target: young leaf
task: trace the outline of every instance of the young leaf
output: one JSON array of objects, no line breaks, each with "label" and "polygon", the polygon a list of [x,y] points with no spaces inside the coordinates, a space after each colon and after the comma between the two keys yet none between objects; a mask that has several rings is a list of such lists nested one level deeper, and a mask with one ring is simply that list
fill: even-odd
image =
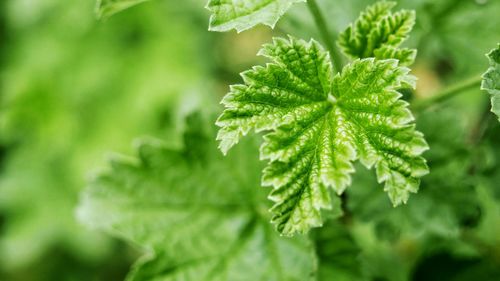
[{"label": "young leaf", "polygon": [[402,10],[392,14],[391,9],[397,4],[394,2],[388,2],[382,1],[376,3],[365,10],[356,21],[354,25],[350,25],[344,32],[339,35],[339,45],[345,54],[353,59],[362,58],[374,57],[378,59],[398,59],[401,65],[411,65],[416,57],[416,49],[399,48],[399,45],[406,40],[415,23],[415,11]]},{"label": "young leaf", "polygon": [[340,195],[351,182],[350,174],[354,172],[352,161],[359,158],[366,167],[376,167],[379,182],[385,182],[385,189],[394,205],[406,202],[410,192],[417,192],[420,177],[428,172],[425,160],[419,155],[428,148],[422,134],[416,131],[412,122],[413,117],[397,90],[404,86],[414,86],[415,78],[408,74],[409,68],[398,66],[396,60],[359,59],[344,68],[341,74],[334,75],[328,53],[314,40],[307,42],[290,37],[289,40],[275,39],[273,44],[265,45],[259,53],[274,61],[264,67],[259,66],[241,74],[246,85],[233,85],[222,102],[227,108],[215,123],[221,128],[217,137],[220,142],[220,149],[224,154],[251,130],[266,131],[261,149],[261,158],[269,160],[269,164],[264,171],[263,184],[275,187],[268,197],[276,203],[272,209],[274,216],[272,221],[277,225],[278,231],[286,235],[306,231],[311,227],[322,225],[320,209],[331,207],[329,186]]},{"label": "young leaf", "polygon": [[239,33],[258,24],[264,24],[273,28],[281,16],[289,9],[292,4],[302,2],[306,2],[306,0],[221,0],[209,0],[207,7],[212,13],[210,20],[209,27],[209,31],[228,31],[235,28]]},{"label": "young leaf", "polygon": [[260,165],[253,155],[251,147],[244,147],[231,159],[224,159],[210,142],[211,138],[202,133],[203,124],[191,117],[185,140],[185,147],[180,150],[173,150],[151,142],[139,146],[139,155],[131,160],[120,160],[112,162],[112,170],[99,176],[87,189],[78,211],[79,217],[84,223],[103,229],[116,236],[124,238],[149,251],[135,266],[127,280],[270,280],[280,281],[310,280],[314,267],[313,248],[305,236],[292,239],[284,239],[277,234],[268,222],[263,190],[259,188],[258,178],[251,174],[260,171]]},{"label": "young leaf", "polygon": [[491,101],[492,107],[491,111],[497,115],[500,122],[500,44],[498,44],[497,48],[492,50],[487,56],[490,62],[490,67],[485,74],[484,72],[481,88],[482,90],[486,90],[491,96]]},{"label": "young leaf", "polygon": [[99,18],[106,18],[111,16],[121,11],[133,6],[144,2],[149,1],[150,0],[97,0],[96,11],[97,14]]}]

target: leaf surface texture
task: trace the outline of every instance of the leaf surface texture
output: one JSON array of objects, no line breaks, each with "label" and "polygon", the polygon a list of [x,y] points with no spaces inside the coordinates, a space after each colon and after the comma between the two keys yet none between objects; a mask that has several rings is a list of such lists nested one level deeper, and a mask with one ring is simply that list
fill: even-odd
[{"label": "leaf surface texture", "polygon": [[417,50],[413,49],[399,47],[407,38],[415,23],[415,11],[403,10],[393,13],[390,10],[397,4],[394,2],[381,1],[369,6],[365,11],[361,13],[358,19],[339,35],[339,45],[345,54],[352,59],[374,57],[378,59],[398,59],[402,65],[411,65],[415,59]]},{"label": "leaf surface texture", "polygon": [[270,161],[264,170],[262,184],[274,187],[269,197],[275,204],[272,209],[273,220],[279,232],[288,235],[322,225],[321,209],[331,209],[332,203],[331,189],[340,195],[351,182],[351,175],[354,171],[352,162],[358,158],[367,168],[375,167],[379,183],[385,182],[385,189],[394,205],[406,202],[410,192],[416,192],[419,184],[419,178],[428,172],[425,160],[419,155],[428,148],[422,134],[415,130],[411,113],[397,91],[402,87],[413,87],[415,80],[407,68],[399,66],[396,60],[359,59],[344,68],[341,74],[334,75],[328,53],[314,40],[307,42],[290,37],[289,40],[275,39],[273,43],[264,46],[260,53],[273,61],[264,67],[258,66],[242,74],[245,85],[233,85],[222,102],[227,108],[216,121],[220,129],[217,138],[220,142],[220,148],[224,154],[245,135],[252,130],[265,133],[260,152],[260,158]]},{"label": "leaf surface texture", "polygon": [[97,227],[124,238],[149,251],[136,265],[127,280],[250,280],[266,280],[289,281],[309,280],[312,273],[314,260],[311,243],[304,237],[283,240],[270,225],[266,206],[262,206],[265,196],[251,172],[259,170],[260,166],[248,149],[237,152],[234,159],[224,159],[209,140],[209,136],[199,133],[204,128],[190,121],[184,148],[175,150],[154,142],[143,143],[139,148],[139,155],[131,159],[114,160],[110,171],[99,176],[87,189],[78,212],[80,219],[87,224]]},{"label": "leaf surface texture", "polygon": [[491,96],[491,101],[492,107],[491,111],[496,114],[500,122],[500,44],[498,44],[497,48],[492,50],[487,56],[489,58],[490,66],[486,73],[484,73],[482,82],[481,89],[486,90]]},{"label": "leaf surface texture", "polygon": [[213,13],[210,19],[209,30],[214,31],[228,31],[235,28],[239,33],[258,24],[264,24],[273,28],[276,23],[279,19],[290,7],[293,3],[305,2],[305,0],[210,0],[207,5],[207,8]]}]

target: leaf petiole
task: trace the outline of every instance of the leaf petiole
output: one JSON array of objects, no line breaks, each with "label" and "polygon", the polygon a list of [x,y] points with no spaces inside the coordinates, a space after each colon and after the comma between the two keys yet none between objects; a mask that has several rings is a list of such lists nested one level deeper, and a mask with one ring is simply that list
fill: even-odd
[{"label": "leaf petiole", "polygon": [[469,89],[477,87],[479,91],[479,87],[482,80],[481,76],[474,76],[470,78],[458,83],[452,85],[426,99],[417,100],[411,104],[412,110],[419,112],[425,110],[431,106],[442,102],[454,97],[459,94]]}]

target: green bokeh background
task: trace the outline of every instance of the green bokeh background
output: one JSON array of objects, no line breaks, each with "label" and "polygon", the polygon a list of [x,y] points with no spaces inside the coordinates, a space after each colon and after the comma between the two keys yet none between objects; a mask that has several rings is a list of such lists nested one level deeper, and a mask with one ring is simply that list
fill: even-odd
[{"label": "green bokeh background", "polygon": [[[238,73],[265,60],[255,56],[261,44],[276,36],[289,34],[306,39],[319,37],[305,5],[298,4],[281,20],[274,31],[262,26],[240,34],[207,32],[209,14],[203,0],[176,1],[154,0],[134,7],[102,21],[96,18],[93,1],[35,0],[2,0],[0,4],[0,281],[45,280],[122,280],[141,250],[79,225],[74,216],[79,194],[91,177],[104,166],[112,152],[131,153],[135,139],[146,136],[159,138],[174,146],[178,145],[183,127],[183,117],[195,110],[219,111],[218,102],[230,84],[239,82]],[[340,220],[312,233],[322,251],[321,274],[338,276],[339,280],[500,280],[500,125],[488,114],[487,94],[475,88],[448,102],[420,114],[417,123],[428,139],[431,149],[427,154],[433,173],[424,179],[421,192],[411,198],[408,205],[394,209],[370,173],[360,172],[345,197],[347,214]],[[418,20],[408,46],[418,47],[419,53],[414,72],[419,78],[419,88],[412,98],[426,98],[447,85],[484,72],[488,65],[484,54],[500,41],[500,1],[439,0],[401,0],[398,7],[417,9]],[[370,1],[365,0],[320,1],[332,31],[343,30]]]}]

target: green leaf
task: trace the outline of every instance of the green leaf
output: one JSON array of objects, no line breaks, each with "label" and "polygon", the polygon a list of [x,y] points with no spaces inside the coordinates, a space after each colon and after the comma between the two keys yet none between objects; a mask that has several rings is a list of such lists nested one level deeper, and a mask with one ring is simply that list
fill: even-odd
[{"label": "green leaf", "polygon": [[236,29],[239,32],[249,29],[258,24],[264,24],[273,28],[281,16],[289,9],[292,4],[302,2],[306,2],[306,0],[209,0],[207,7],[212,13],[210,20],[209,27],[209,31],[228,31],[232,29]]},{"label": "green leaf", "polygon": [[290,37],[289,40],[275,39],[273,44],[265,45],[259,53],[274,61],[264,67],[259,66],[241,74],[246,85],[233,85],[222,102],[227,108],[215,123],[221,128],[217,137],[220,142],[220,148],[224,154],[251,130],[266,132],[260,152],[261,158],[270,161],[264,172],[262,184],[275,187],[269,198],[276,203],[272,209],[274,216],[272,221],[277,225],[278,231],[286,235],[306,231],[311,227],[320,226],[322,222],[320,210],[331,208],[330,187],[340,195],[351,182],[350,174],[354,172],[352,162],[358,158],[367,168],[375,167],[379,182],[385,182],[385,189],[394,205],[406,202],[410,192],[416,192],[419,184],[419,178],[428,172],[425,160],[419,155],[428,148],[422,134],[416,131],[412,123],[413,117],[397,90],[405,86],[414,86],[415,78],[408,74],[409,69],[398,65],[396,60],[359,59],[344,68],[341,74],[334,75],[328,53],[314,40],[307,42]]},{"label": "green leaf", "polygon": [[374,57],[378,59],[398,59],[402,65],[411,65],[416,57],[416,49],[398,48],[400,44],[406,40],[415,23],[415,11],[402,10],[392,14],[391,9],[397,4],[393,2],[380,1],[367,8],[360,16],[353,25],[351,24],[344,32],[339,35],[339,45],[345,54],[352,59]]},{"label": "green leaf", "polygon": [[485,74],[484,72],[481,88],[482,90],[486,90],[491,96],[491,101],[492,107],[491,111],[497,115],[500,122],[500,44],[498,44],[497,48],[492,50],[487,56],[490,62],[490,67]]},{"label": "green leaf", "polygon": [[[98,25],[92,12],[96,1],[62,1],[44,0],[34,2],[29,10],[21,0],[9,3],[9,9],[2,6],[7,1],[0,1],[0,16],[11,29],[5,36],[18,32],[24,35],[0,46],[4,53],[12,54],[4,65],[11,75],[0,77],[1,90],[0,98],[5,107],[0,110],[0,139],[2,170],[0,181],[0,268],[0,280],[13,280],[15,272],[21,273],[24,279],[49,280],[66,280],[70,279],[93,280],[97,273],[88,269],[87,264],[115,260],[111,239],[94,231],[88,231],[74,220],[74,209],[88,172],[104,165],[103,154],[111,148],[127,152],[133,138],[140,135],[152,135],[178,143],[180,139],[174,128],[184,111],[199,104],[207,106],[202,93],[212,87],[206,58],[211,57],[205,48],[210,40],[199,25],[179,10],[201,17],[205,10],[193,7],[189,1],[152,1],[138,9],[131,8],[125,17]],[[55,263],[58,259],[66,261],[83,261],[65,268],[64,274]],[[166,60],[160,60],[166,52],[177,54]],[[154,40],[139,40],[153,34],[157,35]],[[170,83],[164,83],[164,75],[169,77]],[[84,114],[74,108],[86,109]],[[9,278],[1,274],[9,271]],[[147,88],[143,95],[136,94]],[[75,272],[83,273],[74,278]],[[123,65],[135,65],[131,69]],[[181,36],[182,40],[172,40]]]},{"label": "green leaf", "polygon": [[[307,237],[281,238],[269,223],[264,190],[260,189],[256,175],[262,166],[253,155],[254,144],[249,147],[242,146],[233,159],[225,159],[215,148],[215,143],[202,130],[206,124],[191,116],[183,149],[174,150],[154,142],[143,143],[139,148],[139,155],[130,159],[115,160],[110,171],[101,175],[87,188],[78,211],[80,219],[87,224],[103,229],[116,236],[124,238],[147,250],[147,254],[137,264],[127,280],[288,280],[293,281],[310,280],[314,267],[313,248]],[[259,266],[255,266],[255,261],[259,261]]]},{"label": "green leaf", "polygon": [[97,0],[96,11],[97,14],[99,18],[106,18],[111,16],[128,8],[144,2],[149,1],[150,0]]},{"label": "green leaf", "polygon": [[314,238],[316,252],[319,261],[318,272],[318,281],[329,281],[333,280],[338,281],[364,280],[361,273],[362,265],[359,258],[361,253],[361,250],[352,237],[345,225],[331,220],[323,227],[312,233]]}]

